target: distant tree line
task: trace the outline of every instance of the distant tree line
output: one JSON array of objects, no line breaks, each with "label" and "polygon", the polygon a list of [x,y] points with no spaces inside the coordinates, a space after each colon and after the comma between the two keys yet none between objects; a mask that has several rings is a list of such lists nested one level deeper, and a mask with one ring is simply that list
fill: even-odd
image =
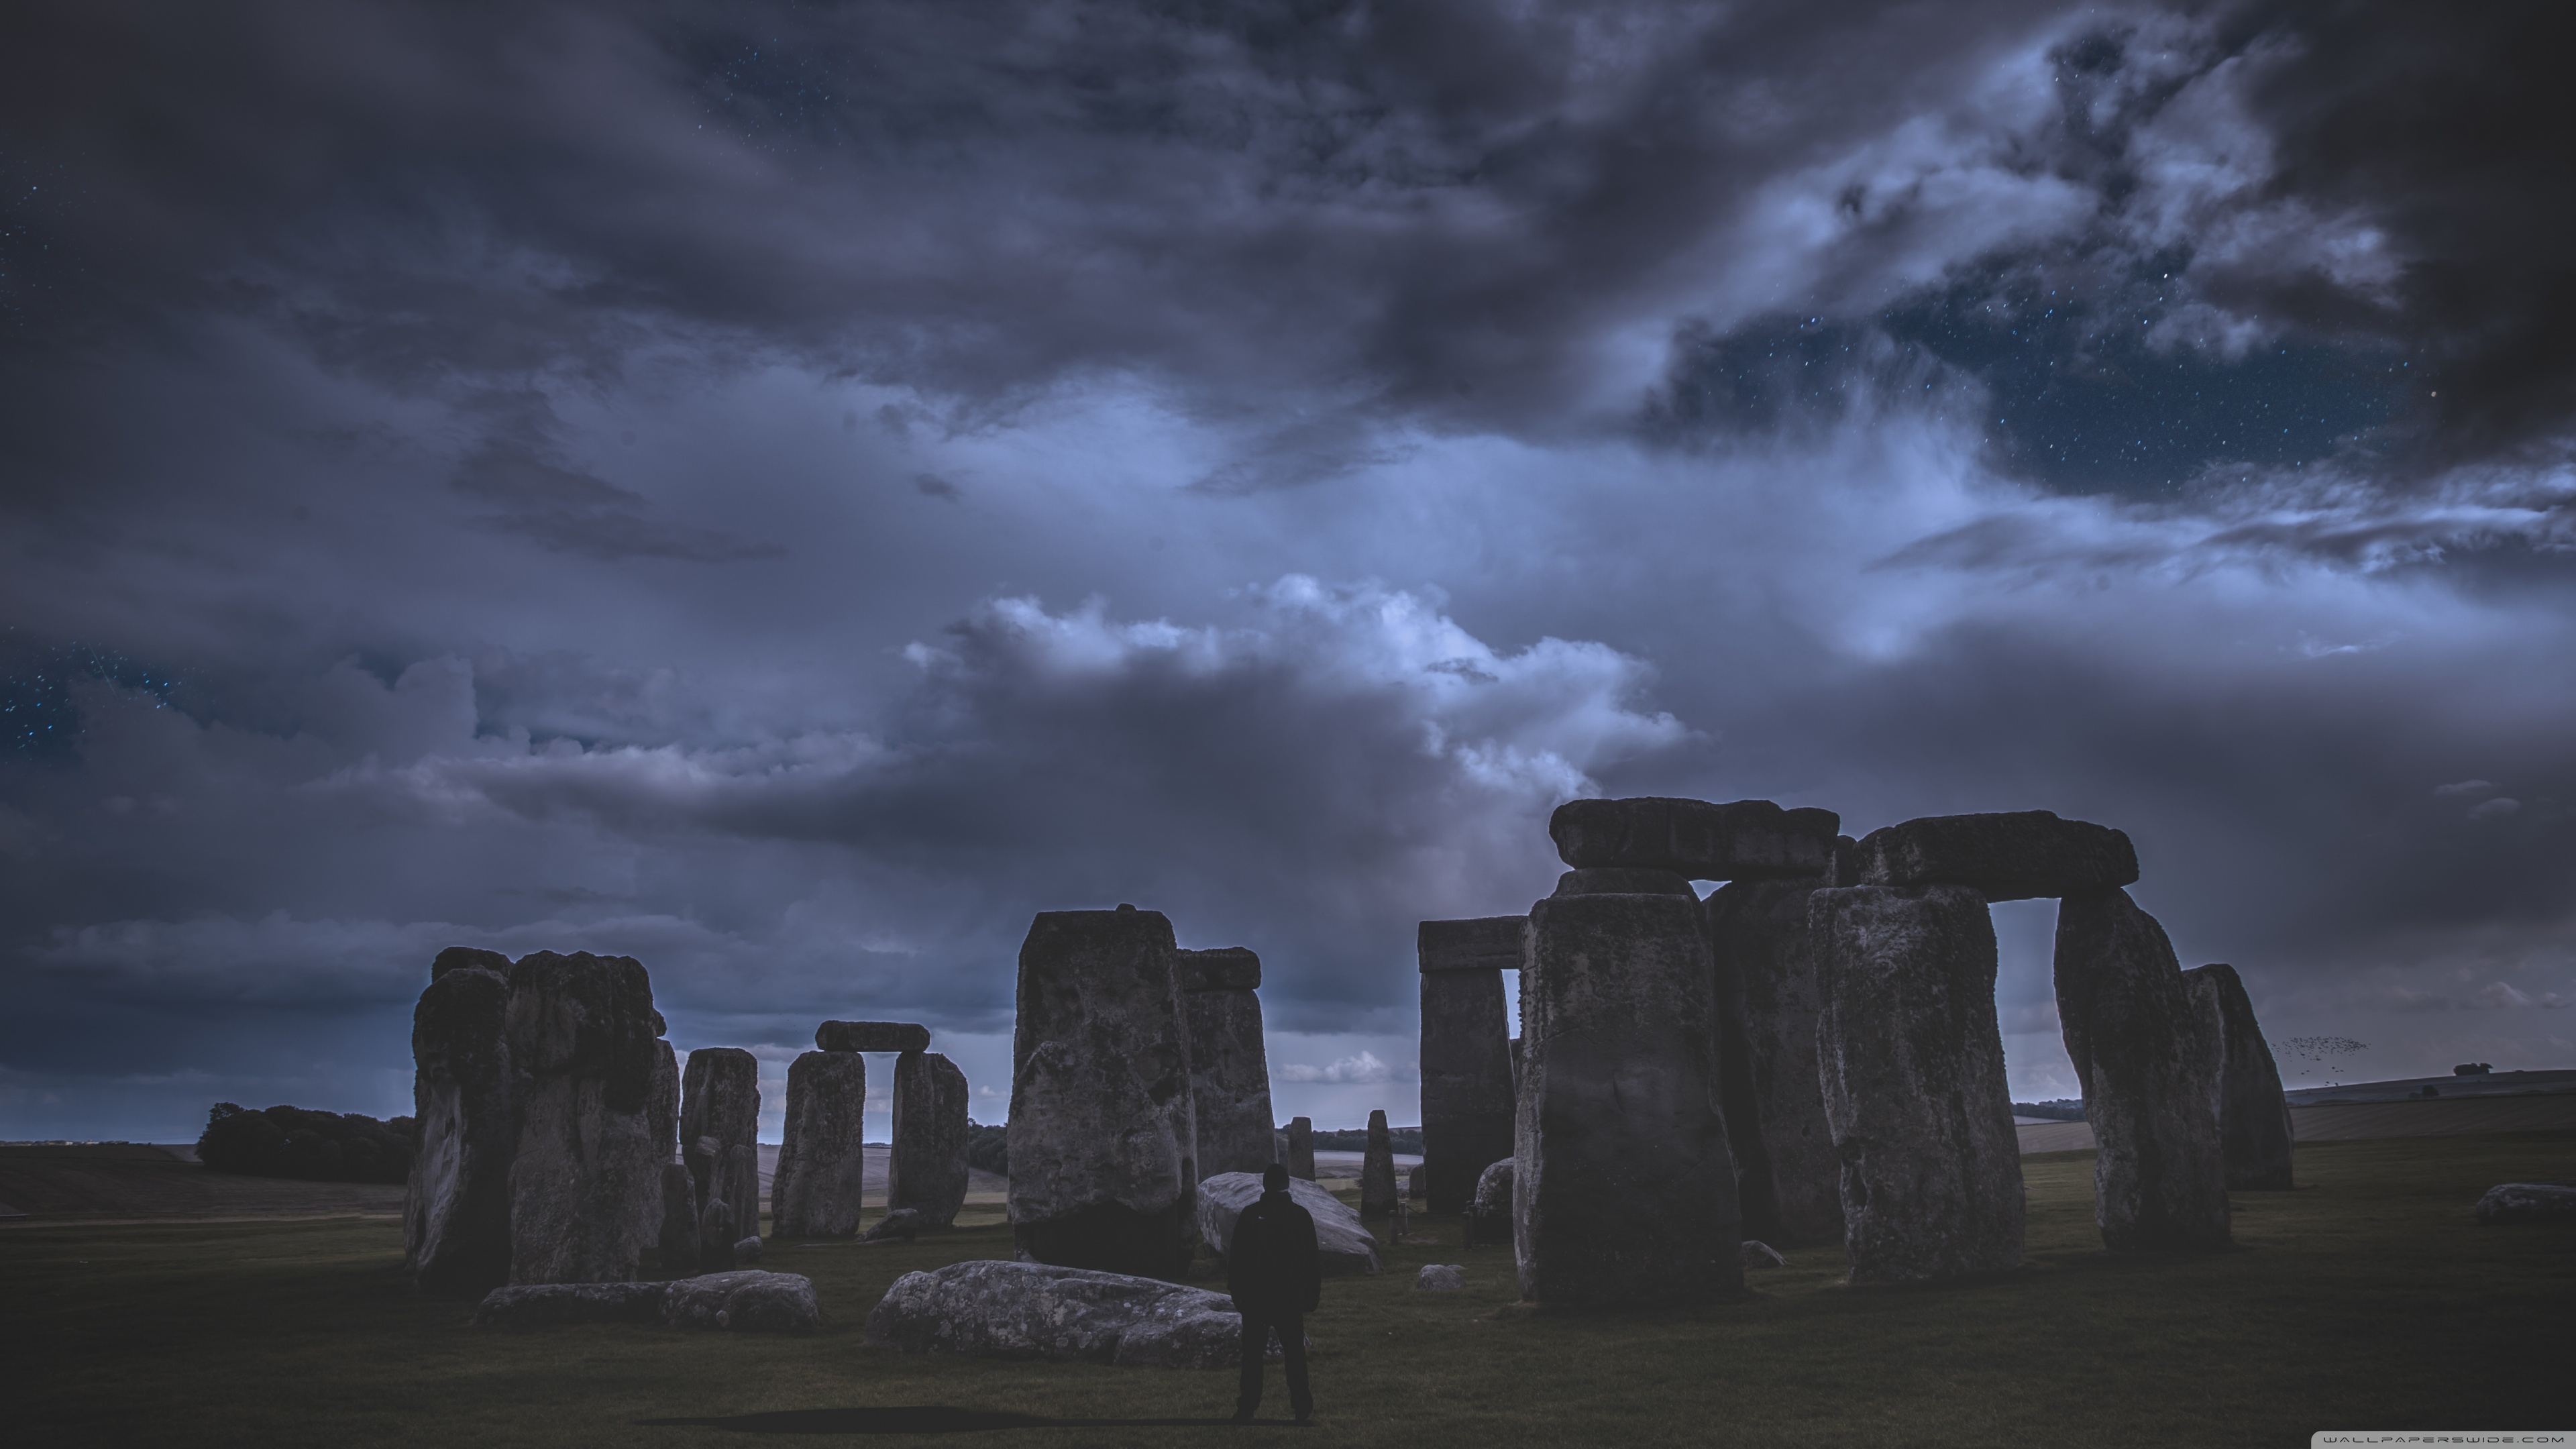
[{"label": "distant tree line", "polygon": [[2087,1121],[2083,1101],[2071,1099],[2058,1099],[2045,1102],[2033,1103],[2014,1102],[2011,1109],[2015,1116],[2041,1118],[2066,1121]]},{"label": "distant tree line", "polygon": [[1007,1178],[1007,1125],[981,1125],[969,1120],[966,1156],[970,1167]]},{"label": "distant tree line", "polygon": [[406,1115],[383,1121],[357,1114],[344,1114],[279,1105],[255,1112],[229,1102],[213,1106],[208,1124],[197,1144],[199,1159],[209,1169],[230,1173],[311,1180],[399,1184],[407,1181],[415,1148],[415,1119]]},{"label": "distant tree line", "polygon": [[[1366,1151],[1368,1133],[1365,1128],[1317,1130],[1312,1133],[1312,1142],[1315,1150]],[[1422,1153],[1422,1129],[1418,1126],[1390,1127],[1389,1136],[1392,1152],[1417,1156]],[[1280,1130],[1284,1134],[1286,1130],[1284,1125]]]}]

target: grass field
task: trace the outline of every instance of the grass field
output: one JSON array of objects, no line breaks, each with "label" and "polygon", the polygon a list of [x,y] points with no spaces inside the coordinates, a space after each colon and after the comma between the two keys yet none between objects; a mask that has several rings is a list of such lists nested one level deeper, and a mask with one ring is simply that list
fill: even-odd
[{"label": "grass field", "polygon": [[[2576,1429],[2576,1229],[2478,1227],[2469,1206],[2491,1182],[2576,1176],[2576,1133],[2552,1132],[2303,1145],[2298,1192],[2237,1195],[2239,1252],[2209,1257],[2139,1259],[2101,1252],[2090,1218],[2090,1154],[2029,1157],[2031,1266],[1999,1281],[1925,1291],[1839,1287],[1839,1249],[1811,1250],[1752,1278],[1753,1297],[1686,1311],[1533,1316],[1519,1313],[1506,1249],[1459,1250],[1456,1223],[1416,1219],[1442,1242],[1394,1247],[1382,1277],[1332,1281],[1312,1330],[1319,1415],[1304,1442],[1396,1446],[1604,1445],[2149,1446],[2304,1445],[2313,1429]],[[861,1346],[860,1320],[898,1273],[1008,1251],[1007,1229],[985,1208],[958,1231],[911,1247],[784,1246],[764,1266],[812,1275],[833,1323],[816,1338],[741,1337],[618,1326],[503,1332],[470,1327],[470,1305],[417,1297],[402,1281],[398,1226],[380,1220],[35,1226],[0,1233],[0,1358],[9,1368],[8,1438],[18,1444],[734,1444],[767,1437],[936,1436],[943,1445],[1196,1444],[1239,1432],[1220,1426],[1232,1396],[1231,1374],[905,1356]],[[1413,1269],[1435,1260],[1468,1264],[1466,1294],[1412,1293]],[[1276,1368],[1265,1410],[1285,1414]]]}]

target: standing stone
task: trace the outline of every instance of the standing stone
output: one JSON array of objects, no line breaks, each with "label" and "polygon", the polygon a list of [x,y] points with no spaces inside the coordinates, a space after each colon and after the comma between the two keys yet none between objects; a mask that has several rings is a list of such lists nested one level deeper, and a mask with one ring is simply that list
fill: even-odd
[{"label": "standing stone", "polygon": [[516,1155],[518,1126],[506,1033],[509,960],[495,953],[450,947],[433,962],[431,983],[418,1000],[414,1020],[416,1150],[407,1188],[405,1220],[406,1266],[418,1288],[437,1293],[477,1296],[508,1281],[510,1257],[510,1165]]},{"label": "standing stone", "polygon": [[1784,808],[1760,799],[1718,804],[1689,799],[1642,797],[1616,800],[1577,799],[1556,808],[1548,829],[1564,863],[1575,868],[1638,868],[1669,872],[1690,879],[1729,880],[1780,876],[1810,877],[1830,869],[1839,817],[1831,811]]},{"label": "standing stone", "polygon": [[[659,1039],[668,1027],[657,1010],[652,1021],[657,1036],[651,1085],[645,1119],[655,1163],[666,1169],[676,1163],[676,1132],[680,1100],[680,1073],[673,1048],[667,1040]],[[638,1242],[652,1243],[664,1240],[667,1201],[647,1195],[636,1201]]]},{"label": "standing stone", "polygon": [[1973,887],[1945,885],[1915,891],[1872,886],[1818,890],[1811,898],[1810,933],[1824,996],[1817,1041],[1824,1102],[1839,1160],[1846,1251],[1853,1283],[1929,1280],[2007,1270],[2021,1262],[2024,1227],[2022,1177],[1994,999],[1996,945],[1984,897]]},{"label": "standing stone", "polygon": [[784,1131],[770,1194],[772,1233],[781,1238],[848,1237],[858,1230],[864,1181],[863,1117],[866,1095],[866,1060],[857,1053],[814,1051],[799,1054],[788,1071]]},{"label": "standing stone", "polygon": [[506,1033],[520,1113],[520,1133],[510,1175],[511,1283],[613,1282],[631,1280],[650,1235],[639,1201],[658,1201],[664,1163],[651,1119],[654,1075],[661,1057],[648,974],[633,958],[541,952],[522,958],[511,970]]},{"label": "standing stone", "polygon": [[1711,973],[1696,897],[1685,886],[1680,894],[1587,894],[1550,897],[1533,906],[1522,978],[1524,1069],[1515,1158],[1515,1236],[1524,1298],[1553,1305],[1700,1302],[1741,1289],[1734,1168],[1719,1104]]},{"label": "standing stone", "polygon": [[968,1084],[961,1070],[944,1055],[910,1051],[897,1059],[892,1094],[892,1140],[887,1201],[890,1212],[909,1208],[919,1213],[924,1227],[943,1228],[952,1225],[963,1203],[968,1183]]},{"label": "standing stone", "polygon": [[1384,1109],[1373,1109],[1368,1120],[1360,1185],[1362,1218],[1367,1219],[1385,1218],[1395,1214],[1399,1200],[1389,1127]]},{"label": "standing stone", "polygon": [[1738,881],[1714,891],[1701,907],[1714,959],[1723,1101],[1746,1235],[1790,1247],[1840,1242],[1843,1235],[1839,1164],[1819,1082],[1816,1041],[1821,1000],[1808,920],[1810,898],[1826,878]]},{"label": "standing stone", "polygon": [[760,1103],[757,1061],[749,1051],[727,1046],[695,1049],[688,1056],[683,1078],[684,1100],[679,1132],[683,1158],[697,1179],[701,1192],[724,1197],[735,1211],[734,1229],[724,1240],[728,1244],[757,1231],[757,1201],[739,1196],[725,1179],[724,1153],[737,1144],[756,1145]]},{"label": "standing stone", "polygon": [[1261,1007],[1256,992],[1262,978],[1259,957],[1247,948],[1175,951],[1191,1056],[1191,1090],[1196,1126],[1196,1162],[1200,1180],[1224,1172],[1258,1173],[1272,1161],[1273,1122]]},{"label": "standing stone", "polygon": [[2181,973],[2203,1018],[2213,1025],[2221,1049],[2216,1105],[2229,1190],[2291,1190],[2294,1132],[2274,1057],[2256,1019],[2247,992],[2232,965],[2210,964]]},{"label": "standing stone", "polygon": [[760,1224],[762,1193],[759,1180],[757,1143],[741,1142],[726,1147],[723,1156],[721,1181],[727,1198],[737,1208],[731,1226],[737,1242],[744,1237],[757,1237]]},{"label": "standing stone", "polygon": [[1123,905],[1115,910],[1038,913],[1019,956],[1012,1097],[1008,1118],[1009,1210],[1017,1252],[1037,1262],[1162,1278],[1178,1278],[1188,1267],[1196,1170],[1189,1045],[1175,972],[1173,933],[1164,915]]},{"label": "standing stone", "polygon": [[2139,874],[2134,848],[2124,832],[2087,822],[2065,820],[2045,810],[1924,817],[1877,830],[1859,841],[1855,851],[1860,883],[1902,888],[1955,883],[1978,888],[1989,902],[2065,895],[2134,883]]},{"label": "standing stone", "polygon": [[1520,969],[1527,917],[1513,916],[1453,921],[1424,921],[1418,926],[1417,949],[1421,988],[1420,1064],[1424,1171],[1429,1212],[1465,1212],[1483,1167],[1513,1149],[1515,1130],[1514,1076],[1502,971]]},{"label": "standing stone", "polygon": [[1303,1116],[1291,1119],[1286,1135],[1287,1144],[1285,1162],[1292,1177],[1312,1181],[1316,1179],[1316,1168],[1311,1119]]},{"label": "standing stone", "polygon": [[658,1234],[662,1268],[667,1276],[681,1276],[697,1272],[699,1252],[695,1185],[686,1164],[674,1162],[665,1164],[662,1170],[661,1219]]},{"label": "standing stone", "polygon": [[2225,1160],[2218,1127],[2219,1024],[2195,1009],[2164,930],[2116,886],[2069,895],[2060,904],[2055,955],[2056,992],[2065,1046],[2082,1086],[2086,1115],[2096,1140],[2096,1214],[2106,1246],[2116,1250],[2217,1250],[2231,1243]]},{"label": "standing stone", "polygon": [[710,1191],[706,1194],[697,1219],[699,1272],[716,1273],[730,1271],[734,1266],[734,1239],[730,1236],[736,1216],[735,1209],[721,1191]]},{"label": "standing stone", "polygon": [[1411,1166],[1405,1175],[1405,1196],[1411,1200],[1425,1200],[1428,1180],[1422,1163],[1416,1163]]}]

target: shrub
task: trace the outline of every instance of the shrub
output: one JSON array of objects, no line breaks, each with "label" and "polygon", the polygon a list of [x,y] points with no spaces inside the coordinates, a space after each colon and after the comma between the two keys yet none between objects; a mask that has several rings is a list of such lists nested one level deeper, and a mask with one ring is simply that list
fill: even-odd
[{"label": "shrub", "polygon": [[304,1179],[398,1184],[407,1181],[414,1149],[415,1119],[404,1115],[385,1122],[359,1114],[342,1114],[282,1105],[255,1112],[228,1102],[213,1106],[207,1127],[197,1143],[200,1161],[211,1170],[238,1174]]},{"label": "shrub", "polygon": [[1007,1178],[1007,1127],[1003,1125],[980,1125],[969,1120],[966,1158],[971,1167]]},{"label": "shrub", "polygon": [[2058,1099],[2047,1102],[2033,1103],[2012,1103],[2012,1111],[2015,1116],[2042,1118],[2065,1121],[2078,1121],[2087,1120],[2083,1103],[2079,1100]]}]

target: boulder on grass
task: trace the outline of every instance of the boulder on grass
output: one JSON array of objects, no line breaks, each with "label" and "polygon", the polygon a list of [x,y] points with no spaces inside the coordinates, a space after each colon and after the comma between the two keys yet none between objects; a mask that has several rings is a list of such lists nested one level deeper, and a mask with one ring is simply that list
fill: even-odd
[{"label": "boulder on grass", "polygon": [[667,1327],[755,1332],[811,1333],[819,1329],[821,1317],[811,1280],[803,1275],[746,1270],[708,1274],[668,1283],[661,1318]]},{"label": "boulder on grass", "polygon": [[739,1240],[733,1246],[733,1255],[735,1263],[745,1265],[758,1263],[762,1257],[763,1247],[761,1238],[754,1236]]},{"label": "boulder on grass", "polygon": [[2576,1221],[2576,1185],[2545,1183],[2509,1183],[2495,1186],[2482,1196],[2475,1209],[2479,1222],[2490,1225],[2521,1222]]},{"label": "boulder on grass", "polygon": [[[1291,1200],[1314,1218],[1322,1273],[1327,1276],[1377,1273],[1379,1266],[1374,1238],[1353,1209],[1314,1182],[1291,1177],[1289,1189]],[[1261,1178],[1253,1173],[1219,1173],[1198,1185],[1197,1219],[1199,1238],[1211,1255],[1223,1260],[1238,1216],[1262,1195]]]},{"label": "boulder on grass", "polygon": [[1462,1291],[1466,1286],[1463,1274],[1463,1265],[1426,1264],[1419,1269],[1414,1291]]},{"label": "boulder on grass", "polygon": [[494,1289],[479,1303],[473,1322],[478,1326],[530,1327],[603,1322],[659,1322],[666,1283],[640,1282],[608,1282],[522,1285]]},{"label": "boulder on grass", "polygon": [[1091,1362],[1129,1366],[1230,1369],[1238,1365],[1241,1318],[1228,1297],[1202,1289],[1135,1276],[1035,1263],[979,1260],[906,1275],[896,1281],[865,1321],[864,1342],[918,1353],[944,1352],[986,1357]]}]

